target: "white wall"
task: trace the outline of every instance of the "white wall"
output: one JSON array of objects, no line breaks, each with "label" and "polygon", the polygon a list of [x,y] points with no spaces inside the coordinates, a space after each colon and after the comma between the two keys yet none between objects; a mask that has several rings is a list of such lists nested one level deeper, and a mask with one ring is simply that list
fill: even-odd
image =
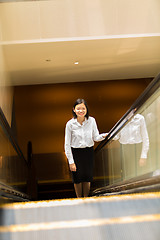
[{"label": "white wall", "polygon": [[1,43],[2,38],[1,33],[1,23],[0,25],[0,106],[2,109],[10,125],[11,125],[12,112],[13,94],[13,90],[10,83],[10,78],[5,61],[5,58],[3,52],[3,47]]},{"label": "white wall", "polygon": [[9,41],[48,38],[58,38],[96,36],[112,35],[131,34],[139,34],[160,33],[160,0],[57,0],[49,1],[34,1],[2,3],[0,5],[0,14],[2,18],[2,23],[3,41]]}]

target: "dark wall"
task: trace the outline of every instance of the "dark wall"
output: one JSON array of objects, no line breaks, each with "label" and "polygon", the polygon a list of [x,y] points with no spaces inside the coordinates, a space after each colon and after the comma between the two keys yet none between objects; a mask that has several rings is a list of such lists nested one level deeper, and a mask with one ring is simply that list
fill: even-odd
[{"label": "dark wall", "polygon": [[35,153],[42,153],[63,152],[64,136],[64,130],[66,122],[72,117],[71,111],[74,101],[78,98],[84,98],[87,102],[89,106],[90,114],[96,118],[100,132],[106,132],[110,130],[113,125],[117,122],[128,109],[149,83],[151,79],[136,79],[132,80],[126,80],[104,81],[93,82],[71,83],[61,84],[43,85],[21,86],[15,87],[15,115],[17,126],[17,134],[19,143],[23,151],[26,152],[26,147],[29,140],[33,142],[33,148]]},{"label": "dark wall", "polygon": [[[151,79],[135,79],[131,80],[98,81],[94,82],[69,83],[59,84],[41,85],[23,86],[19,86],[15,87],[14,98],[15,96],[15,115],[17,127],[17,134],[19,145],[26,156],[27,144],[28,141],[32,141],[34,154],[43,154],[42,158],[36,159],[36,167],[39,174],[38,179],[42,181],[41,169],[43,165],[47,176],[47,165],[51,168],[51,155],[48,160],[44,156],[46,154],[52,154],[57,157],[58,152],[59,154],[59,158],[65,160],[64,151],[64,131],[66,122],[72,117],[71,109],[74,103],[77,98],[83,98],[87,101],[90,111],[90,115],[95,117],[97,122],[98,126],[100,132],[108,132],[129,108],[146,87],[150,83]],[[52,178],[52,173],[50,173],[50,178]]]}]

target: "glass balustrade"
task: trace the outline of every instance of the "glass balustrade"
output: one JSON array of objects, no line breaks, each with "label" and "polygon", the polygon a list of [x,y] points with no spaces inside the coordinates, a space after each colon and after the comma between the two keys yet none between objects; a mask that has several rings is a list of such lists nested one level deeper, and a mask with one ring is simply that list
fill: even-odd
[{"label": "glass balustrade", "polygon": [[[11,187],[15,190],[20,191],[23,193],[26,193],[27,189],[28,169],[26,160],[23,157],[16,149],[16,148],[11,139],[11,135],[8,134],[7,130],[4,126],[3,121],[1,122],[0,123],[0,187],[1,185],[0,190],[3,189],[7,187]],[[2,121],[3,120],[4,120],[4,115],[3,117]],[[8,124],[5,121],[6,125]],[[7,126],[8,128],[9,130],[9,126]]]},{"label": "glass balustrade", "polygon": [[[160,88],[158,88],[138,109],[134,109],[124,119],[117,127],[113,133],[111,139],[101,149],[96,152],[95,167],[95,179],[100,180],[97,183],[97,187],[107,186],[118,183],[122,183],[140,176],[144,176],[150,173],[150,176],[156,176],[160,175]],[[120,129],[117,131],[118,127]]]}]

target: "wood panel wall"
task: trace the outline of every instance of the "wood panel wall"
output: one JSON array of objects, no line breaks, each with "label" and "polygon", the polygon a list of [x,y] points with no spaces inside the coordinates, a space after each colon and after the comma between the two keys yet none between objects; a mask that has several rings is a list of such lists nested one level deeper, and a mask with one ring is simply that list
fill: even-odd
[{"label": "wood panel wall", "polygon": [[143,91],[151,81],[151,79],[134,79],[130,80],[99,81],[93,82],[70,83],[58,84],[40,85],[24,86],[16,86],[14,90],[15,110],[15,114],[17,129],[17,135],[19,144],[25,156],[27,153],[27,145],[28,141],[31,141],[33,145],[33,152],[35,155],[35,161],[38,181],[42,182],[56,181],[69,180],[70,178],[67,161],[64,152],[64,138],[65,124],[72,116],[72,106],[77,98],[84,98],[87,102],[89,107],[90,115],[95,117],[100,132],[108,132],[130,107],[136,99]]},{"label": "wood panel wall", "polygon": [[16,86],[14,90],[15,108],[15,114],[16,120],[18,141],[23,151],[26,152],[26,147],[29,140],[33,142],[33,148],[35,153],[44,153],[61,152],[63,151],[64,137],[64,130],[66,122],[72,117],[71,109],[74,103],[77,98],[84,98],[87,102],[89,107],[90,115],[95,117],[99,128],[99,132],[108,132],[129,108],[136,99],[139,96],[152,79],[135,79],[133,80],[124,80],[104,81],[73,83],[56,84],[23,86]]}]

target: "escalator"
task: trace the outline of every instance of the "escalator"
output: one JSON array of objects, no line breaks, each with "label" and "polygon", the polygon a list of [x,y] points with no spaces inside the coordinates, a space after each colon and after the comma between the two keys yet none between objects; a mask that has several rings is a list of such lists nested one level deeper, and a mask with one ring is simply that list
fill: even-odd
[{"label": "escalator", "polygon": [[[1,172],[0,197],[1,201],[0,208],[0,240],[17,240],[21,239],[25,240],[64,239],[96,239],[126,240],[131,239],[159,240],[160,232],[160,136],[160,73],[136,101],[127,112],[111,130],[108,135],[107,139],[100,143],[95,150],[95,160],[94,181],[92,185],[92,190],[90,198],[73,199],[75,198],[43,201],[33,201],[36,189],[36,183],[34,175],[33,167],[30,160],[30,153],[26,161],[14,138],[11,136],[9,128],[2,113],[1,116],[1,137],[3,145],[3,150],[0,164],[4,165],[3,171]],[[21,169],[20,174],[16,169]],[[8,168],[3,164],[8,164]],[[30,143],[28,148],[31,149]]]},{"label": "escalator", "polygon": [[2,219],[0,229],[0,240],[26,240],[31,239],[35,240],[54,239],[62,240],[67,239],[75,239],[79,240],[84,239],[90,239],[129,240],[141,239],[150,240],[158,240],[160,232],[160,193],[147,193],[145,194],[136,194],[106,197],[79,199],[74,199],[36,202],[8,204],[0,208]]}]

